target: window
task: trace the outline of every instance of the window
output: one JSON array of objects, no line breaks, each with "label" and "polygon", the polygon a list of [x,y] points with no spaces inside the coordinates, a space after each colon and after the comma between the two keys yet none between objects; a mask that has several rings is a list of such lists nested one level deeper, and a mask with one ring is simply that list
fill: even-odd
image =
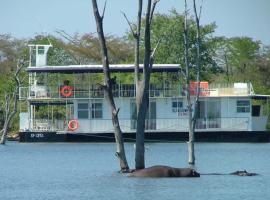
[{"label": "window", "polygon": [[252,105],[252,116],[255,117],[259,117],[260,115],[261,106],[259,105]]},{"label": "window", "polygon": [[45,51],[44,46],[38,46],[38,54],[40,55],[44,54]]},{"label": "window", "polygon": [[88,119],[89,113],[88,107],[88,103],[78,103],[78,119]]},{"label": "window", "polygon": [[176,99],[172,101],[172,112],[180,112],[180,110],[183,106],[183,102]]},{"label": "window", "polygon": [[250,101],[248,100],[238,100],[237,103],[237,113],[246,113],[250,112]]},{"label": "window", "polygon": [[103,113],[102,104],[101,102],[95,102],[93,103],[92,104],[91,114],[91,118],[96,119],[101,119],[103,117]]}]

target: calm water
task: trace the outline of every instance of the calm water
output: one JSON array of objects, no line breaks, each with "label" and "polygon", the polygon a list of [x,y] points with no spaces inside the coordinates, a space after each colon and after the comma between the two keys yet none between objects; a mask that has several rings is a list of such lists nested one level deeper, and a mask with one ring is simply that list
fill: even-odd
[{"label": "calm water", "polygon": [[[24,144],[13,142],[0,147],[0,200],[7,200],[15,199],[24,200],[47,200],[51,199],[56,200],[63,199],[67,200],[80,199],[87,199],[91,200],[95,199],[156,200],[174,199],[189,200],[216,200],[220,199],[237,200],[247,200],[270,199],[270,144],[254,144],[200,143],[196,144],[197,167],[199,172],[204,173],[211,173],[215,172],[226,173],[243,169],[261,174],[260,176],[250,177],[226,176],[201,176],[201,178],[187,179],[189,178],[178,178],[148,179],[128,178],[117,173],[118,167],[118,162],[114,155],[114,144],[68,144],[64,143],[58,144]],[[185,143],[176,143],[158,144],[147,144],[146,157],[146,166],[159,164],[175,166],[176,167],[185,167],[187,159],[187,148]],[[128,156],[130,166],[134,167],[134,151],[133,144],[126,144],[127,158]]]}]

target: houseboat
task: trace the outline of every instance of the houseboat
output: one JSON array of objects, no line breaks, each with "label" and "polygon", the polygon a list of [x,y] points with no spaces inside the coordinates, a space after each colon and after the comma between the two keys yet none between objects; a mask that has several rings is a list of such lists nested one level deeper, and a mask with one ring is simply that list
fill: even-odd
[{"label": "houseboat", "polygon": [[[21,103],[20,118],[20,142],[27,142],[100,142],[107,142],[114,141],[113,129],[110,110],[106,101],[101,85],[103,81],[103,69],[101,65],[83,65],[51,66],[47,65],[47,54],[52,45],[29,45],[30,51],[30,63],[26,70],[29,75],[28,85],[21,85],[19,97]],[[197,141],[244,142],[269,142],[269,133],[266,129],[268,110],[268,102],[269,96],[255,94],[251,83],[210,84],[206,82],[201,82],[199,106],[195,137]],[[150,102],[146,120],[145,140],[151,142],[188,141],[188,122],[186,94],[186,89],[180,80],[179,65],[173,64],[154,64],[149,91]],[[135,89],[133,78],[134,64],[112,65],[110,67],[114,83],[113,88],[113,93],[116,105],[119,109],[119,120],[125,141],[135,142],[136,118]],[[194,81],[190,87],[193,100],[195,96],[195,89],[198,84]]]}]

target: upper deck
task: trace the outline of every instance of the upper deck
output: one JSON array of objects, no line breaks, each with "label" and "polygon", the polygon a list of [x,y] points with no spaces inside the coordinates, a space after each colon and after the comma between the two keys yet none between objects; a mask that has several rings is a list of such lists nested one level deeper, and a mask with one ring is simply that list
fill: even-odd
[{"label": "upper deck", "polygon": [[[57,84],[52,86],[40,85],[31,85],[27,87],[20,87],[20,91],[19,96],[21,100],[25,99],[32,100],[56,100],[79,99],[83,99],[104,98],[104,92],[101,87],[97,84],[76,84],[68,86],[68,91],[64,91],[65,85]],[[251,83],[236,83],[232,84],[209,84],[208,87],[201,88],[200,96],[204,98],[207,97],[244,97],[254,95]],[[183,98],[186,94],[186,90],[179,85],[175,85],[171,84],[167,85],[157,85],[151,84],[149,90],[149,97],[152,98]],[[124,84],[118,83],[113,86],[113,93],[114,97],[121,98],[135,98],[135,84]],[[191,96],[195,96],[195,92],[191,88]]]},{"label": "upper deck", "polygon": [[[54,100],[58,101],[70,99],[81,99],[104,98],[104,92],[101,86],[103,78],[96,74],[102,74],[103,70],[103,65],[79,65],[57,66],[47,66],[47,54],[51,45],[29,45],[30,49],[30,60],[29,67],[26,69],[29,74],[29,84],[25,87],[20,87],[19,99],[23,100],[24,99],[31,100]],[[180,66],[179,64],[154,64],[151,71],[158,74],[151,82],[149,89],[149,96],[152,98],[166,98],[171,97],[180,98],[186,96],[186,89],[183,84],[180,83],[180,78],[179,74]],[[255,94],[250,83],[213,84],[208,84],[208,82],[200,82],[200,96],[205,97],[220,97],[249,96]],[[114,96],[120,98],[135,98],[135,87],[133,79],[133,75],[122,75],[114,78],[113,91]],[[135,68],[133,64],[113,64],[109,66],[112,73],[127,73],[131,74]],[[198,84],[196,82],[192,82],[190,87],[191,93],[191,97],[195,95]],[[143,71],[143,67],[141,64],[139,70]]]}]

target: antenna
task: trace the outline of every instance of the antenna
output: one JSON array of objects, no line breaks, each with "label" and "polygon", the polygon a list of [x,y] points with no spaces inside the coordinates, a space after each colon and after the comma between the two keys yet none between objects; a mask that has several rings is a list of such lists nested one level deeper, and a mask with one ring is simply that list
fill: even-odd
[{"label": "antenna", "polygon": [[49,45],[53,46],[52,45],[49,37],[47,37],[47,39],[49,43]]},{"label": "antenna", "polygon": [[44,32],[42,32],[44,36],[45,36],[49,43],[49,45],[53,46],[52,45],[52,44],[49,37],[49,33],[45,30],[42,31]]},{"label": "antenna", "polygon": [[47,29],[43,29],[43,32],[42,30],[41,35],[47,39],[49,43],[50,46],[52,46],[52,44],[49,37],[49,33],[45,30]]}]

